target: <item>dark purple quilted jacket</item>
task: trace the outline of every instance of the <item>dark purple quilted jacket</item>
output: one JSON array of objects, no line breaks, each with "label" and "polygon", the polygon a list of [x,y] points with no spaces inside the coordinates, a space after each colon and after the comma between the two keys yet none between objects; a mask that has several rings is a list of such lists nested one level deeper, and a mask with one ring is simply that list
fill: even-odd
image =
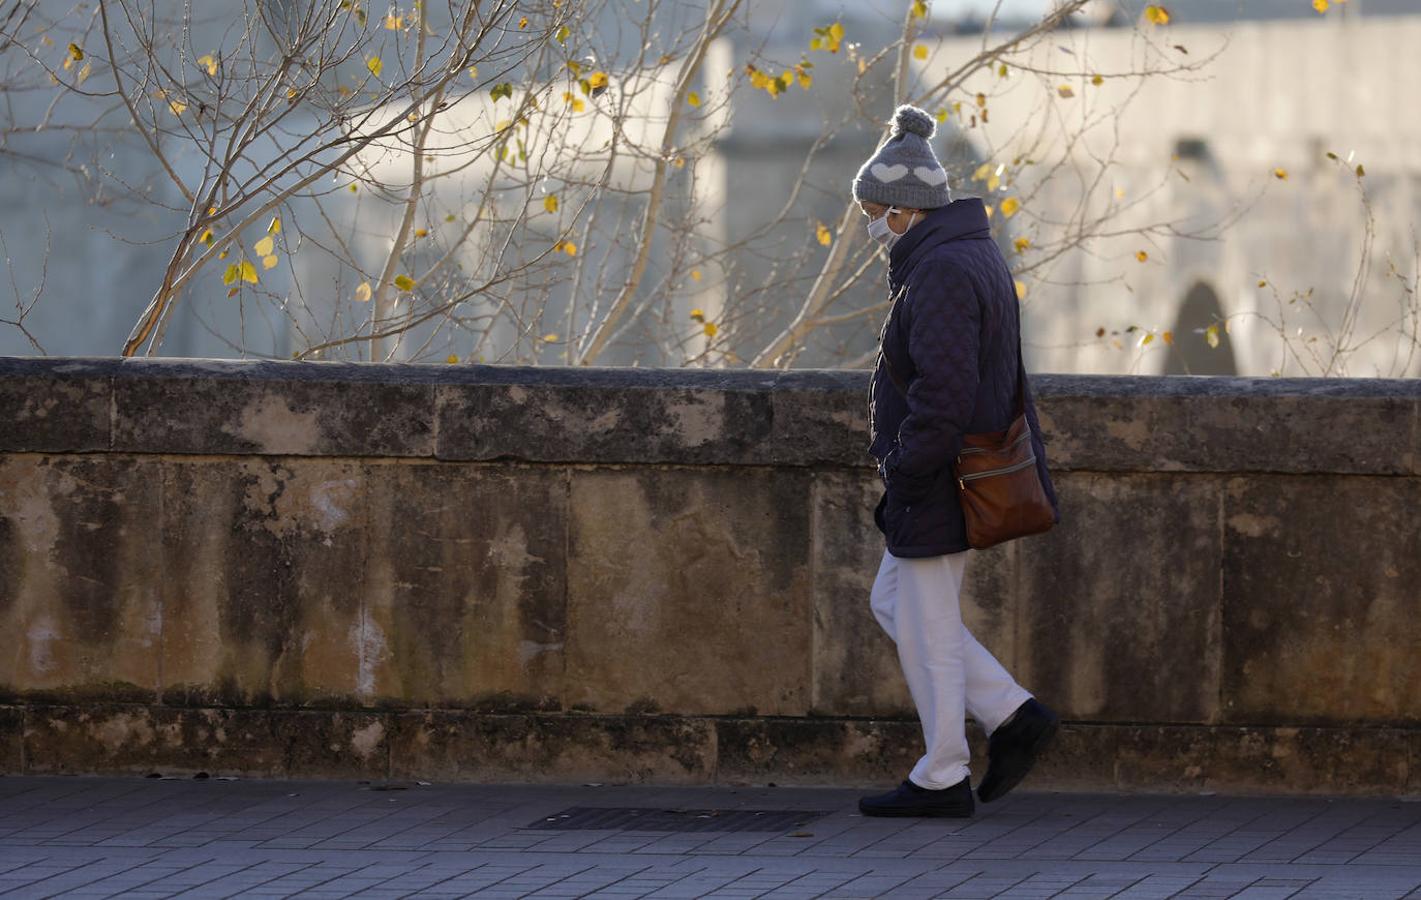
[{"label": "dark purple quilted jacket", "polygon": [[[874,514],[890,553],[897,557],[926,557],[969,550],[952,467],[965,434],[1006,429],[1014,417],[1018,369],[1019,307],[1012,276],[992,236],[981,199],[962,199],[928,212],[891,249],[888,282],[894,301],[880,335],[880,354],[870,385],[871,454],[877,459],[886,490]],[[1040,477],[1059,521],[1059,512],[1028,384],[1025,401]],[[908,388],[906,401],[888,376],[888,364]]]}]

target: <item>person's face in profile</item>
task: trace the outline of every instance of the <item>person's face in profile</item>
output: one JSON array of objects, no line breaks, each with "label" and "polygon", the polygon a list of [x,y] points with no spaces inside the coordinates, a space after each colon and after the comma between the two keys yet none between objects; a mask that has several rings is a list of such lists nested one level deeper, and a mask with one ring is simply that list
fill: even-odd
[{"label": "person's face in profile", "polygon": [[[894,212],[888,214],[888,227],[896,234],[902,235],[907,230],[915,215],[922,211],[909,208],[894,207]],[[871,221],[882,217],[890,207],[869,201],[861,201],[859,205],[862,213]]]}]

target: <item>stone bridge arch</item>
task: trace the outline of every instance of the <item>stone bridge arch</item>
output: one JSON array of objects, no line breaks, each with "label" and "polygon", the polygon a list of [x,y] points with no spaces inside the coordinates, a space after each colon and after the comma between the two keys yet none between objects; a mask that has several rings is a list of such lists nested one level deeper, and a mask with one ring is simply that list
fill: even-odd
[{"label": "stone bridge arch", "polygon": [[[1235,352],[1228,333],[1222,327],[1224,315],[1217,293],[1208,283],[1199,280],[1189,289],[1180,308],[1173,326],[1174,340],[1165,357],[1163,374],[1218,375],[1238,375]],[[1208,325],[1219,324],[1219,346],[1210,348],[1202,332]]]}]

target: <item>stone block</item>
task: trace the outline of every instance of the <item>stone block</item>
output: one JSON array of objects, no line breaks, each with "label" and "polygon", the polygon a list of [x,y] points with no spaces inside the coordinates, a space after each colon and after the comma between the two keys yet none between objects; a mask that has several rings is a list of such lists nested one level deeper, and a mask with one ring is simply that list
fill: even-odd
[{"label": "stone block", "polygon": [[433,447],[433,385],[421,366],[394,374],[384,367],[347,363],[310,363],[221,360],[189,361],[126,359],[114,384],[114,450],[153,453],[289,455],[296,456],[432,456]]},{"label": "stone block", "polygon": [[387,706],[446,706],[505,711],[560,709],[566,640],[568,479],[565,469],[424,463],[420,464],[372,464],[363,470],[369,493],[370,536],[360,584],[352,586],[364,600],[361,669],[356,694]]},{"label": "stone block", "polygon": [[1065,473],[1056,481],[1063,521],[1048,533],[1023,539],[1017,548],[1017,680],[1068,719],[1102,721],[1210,722],[1218,715],[1219,669],[1219,484],[1214,478],[1186,475],[1108,475]]},{"label": "stone block", "polygon": [[18,775],[24,772],[23,729],[25,711],[23,707],[15,706],[0,706],[0,774]]},{"label": "stone block", "polygon": [[882,783],[886,788],[899,784],[923,753],[922,731],[918,721],[892,720],[783,719],[724,718],[715,720],[717,752],[716,779],[723,783],[747,783],[868,785]]},{"label": "stone block", "polygon": [[1408,775],[1408,733],[1397,729],[1337,728],[1253,728],[1228,726],[1152,725],[1068,723],[1040,759],[1027,785],[1032,789],[1256,792],[1276,794],[1395,794],[1404,791]]},{"label": "stone block", "polygon": [[111,365],[99,360],[73,359],[0,358],[0,421],[6,424],[0,431],[0,452],[69,452],[102,451],[110,447]]},{"label": "stone block", "polygon": [[381,647],[361,604],[366,589],[367,505],[364,468],[352,461],[253,458],[206,460],[170,459],[164,462],[161,544],[164,623],[162,642],[163,698],[170,705],[355,704],[374,696],[369,689]]},{"label": "stone block", "polygon": [[810,473],[799,469],[644,469],[573,470],[569,547],[568,632],[565,700],[568,708],[599,712],[670,711],[685,715],[720,714],[802,715],[810,703],[812,588],[810,574]]},{"label": "stone block", "polygon": [[284,771],[287,777],[356,778],[389,778],[392,743],[390,716],[382,713],[276,710],[270,714],[274,744],[282,750]]},{"label": "stone block", "polygon": [[[917,716],[903,676],[895,645],[871,611],[870,593],[885,550],[884,541],[873,520],[873,512],[883,488],[876,474],[823,470],[815,472],[813,488],[813,529],[814,627],[812,715]],[[1015,542],[998,547],[970,553],[960,600],[964,622],[974,636],[1010,669],[1015,664],[1015,612],[1012,561]]]},{"label": "stone block", "polygon": [[431,780],[485,782],[545,782],[592,781],[618,783],[699,784],[712,782],[716,768],[716,726],[704,719],[656,716],[496,715],[459,711],[407,712],[394,716],[391,777]]},{"label": "stone block", "polygon": [[1053,468],[1100,471],[1321,472],[1364,474],[1415,474],[1421,466],[1421,436],[1416,385],[1403,379],[1252,378],[1208,376],[1166,376],[1144,379],[1127,376],[1072,376],[1033,376],[1033,387],[1039,396],[1038,411]]},{"label": "stone block", "polygon": [[771,396],[764,389],[736,390],[733,384],[678,385],[671,377],[656,378],[663,373],[630,371],[626,373],[585,375],[581,383],[565,383],[559,376],[527,377],[519,383],[478,383],[441,385],[435,394],[438,431],[435,455],[447,460],[484,460],[507,459],[537,462],[723,463],[761,461],[770,434]]},{"label": "stone block", "polygon": [[12,699],[69,701],[81,697],[93,700],[152,700],[159,681],[158,648],[162,623],[160,588],[164,575],[152,539],[159,516],[159,466],[151,460],[108,455],[46,456],[16,454],[0,456],[0,630],[7,648],[0,656],[0,691]]},{"label": "stone block", "polygon": [[388,776],[389,756],[387,721],[382,714],[332,711],[252,710],[90,705],[82,707],[37,706],[29,709],[24,736],[27,772],[61,774],[94,772],[183,775],[201,772],[259,777],[383,778]]},{"label": "stone block", "polygon": [[1228,480],[1224,503],[1223,703],[1226,721],[1256,724],[1421,723],[1421,531],[1421,479],[1373,477],[1321,478],[1255,476]]}]

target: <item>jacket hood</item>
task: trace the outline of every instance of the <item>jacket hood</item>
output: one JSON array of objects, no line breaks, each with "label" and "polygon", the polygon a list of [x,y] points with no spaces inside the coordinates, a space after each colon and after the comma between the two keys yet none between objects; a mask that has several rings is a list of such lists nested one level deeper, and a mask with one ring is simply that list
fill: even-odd
[{"label": "jacket hood", "polygon": [[889,286],[896,291],[904,282],[917,261],[933,247],[945,242],[968,238],[990,238],[990,226],[983,201],[979,198],[964,198],[934,209],[926,210],[924,219],[909,229],[893,246],[889,255]]}]

